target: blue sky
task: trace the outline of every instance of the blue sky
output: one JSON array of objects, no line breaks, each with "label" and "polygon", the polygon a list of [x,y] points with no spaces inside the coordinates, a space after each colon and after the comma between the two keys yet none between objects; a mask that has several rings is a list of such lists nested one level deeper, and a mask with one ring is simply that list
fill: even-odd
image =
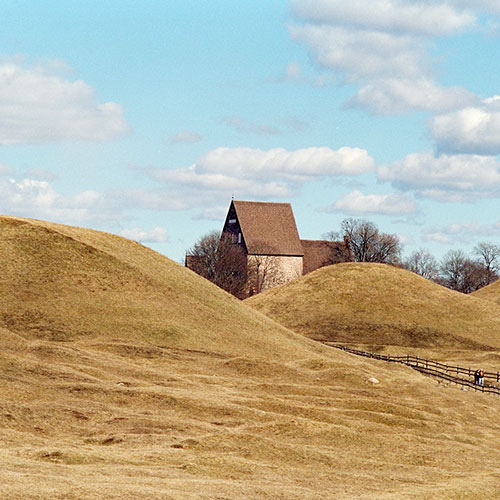
[{"label": "blue sky", "polygon": [[500,243],[500,4],[492,0],[445,0],[308,0],[114,1],[9,1],[0,4],[0,213],[37,218],[113,232],[137,240],[180,262],[187,248],[208,231],[220,228],[232,195],[235,199],[291,202],[302,238],[319,239],[348,216],[374,221],[382,231],[400,235],[406,254],[423,247],[439,258],[452,247],[470,251],[479,240]]}]

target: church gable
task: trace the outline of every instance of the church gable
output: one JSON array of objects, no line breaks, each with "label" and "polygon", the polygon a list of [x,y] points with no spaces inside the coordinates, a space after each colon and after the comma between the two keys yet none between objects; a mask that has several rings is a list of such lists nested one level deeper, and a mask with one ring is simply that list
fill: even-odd
[{"label": "church gable", "polygon": [[232,243],[236,244],[240,244],[244,249],[247,254],[248,252],[247,248],[240,224],[233,201],[230,206],[222,231],[222,235],[229,238]]},{"label": "church gable", "polygon": [[[220,269],[224,269],[226,282],[218,285],[242,299],[270,288],[284,284],[325,265],[353,260],[348,240],[336,242],[311,240],[300,240],[291,205],[290,203],[259,202],[233,200],[229,208],[220,238],[215,246],[215,258]],[[199,255],[186,255],[186,266],[201,275],[207,277],[207,271],[212,269]]]},{"label": "church gable", "polygon": [[238,228],[241,233],[241,243],[245,245],[248,255],[298,256],[303,257],[303,251],[290,203],[274,203],[239,201],[233,200],[231,204],[224,228],[224,232],[234,230],[229,223],[235,219],[234,228]]}]

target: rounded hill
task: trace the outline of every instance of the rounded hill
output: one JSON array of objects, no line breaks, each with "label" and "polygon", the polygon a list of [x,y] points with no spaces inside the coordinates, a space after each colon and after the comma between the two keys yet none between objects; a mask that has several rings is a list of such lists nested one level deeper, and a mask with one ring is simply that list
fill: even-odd
[{"label": "rounded hill", "polygon": [[500,280],[490,284],[470,294],[475,297],[493,302],[500,306]]},{"label": "rounded hill", "polygon": [[167,258],[135,242],[107,233],[46,222],[3,216],[0,221],[0,327],[33,339],[67,341],[78,340],[87,341],[142,341],[155,344],[237,353],[244,351],[255,356],[268,356],[270,352],[279,357],[291,352],[299,346],[306,347],[302,339],[245,306],[239,301],[199,276]]},{"label": "rounded hill", "polygon": [[[497,498],[500,429],[497,398],[444,388],[407,367],[357,357],[321,345],[288,330],[178,264],[134,242],[107,233],[12,217],[0,217],[0,376],[2,391],[0,402],[0,477],[3,499],[36,498],[40,500],[137,498],[155,500],[168,497],[190,500],[204,498],[313,500],[327,498],[462,498],[465,490],[473,497]],[[488,422],[487,432],[478,433],[478,424]],[[367,382],[373,376],[380,382],[375,386]]]},{"label": "rounded hill", "polygon": [[492,304],[445,288],[406,270],[382,264],[362,263],[344,263],[322,268],[282,287],[278,287],[246,300],[248,304],[289,328],[315,339],[328,341],[420,347],[479,347],[483,348],[500,347],[500,318],[497,310]]}]

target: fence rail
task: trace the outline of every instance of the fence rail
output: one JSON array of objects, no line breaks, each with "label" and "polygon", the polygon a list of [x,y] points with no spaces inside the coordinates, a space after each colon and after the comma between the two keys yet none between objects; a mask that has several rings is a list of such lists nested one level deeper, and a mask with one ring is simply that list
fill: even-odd
[{"label": "fence rail", "polygon": [[[367,352],[331,342],[323,342],[323,344],[357,355],[369,358],[398,363],[409,366],[422,373],[432,376],[466,387],[485,393],[500,395],[500,387],[496,385],[478,385],[470,378],[474,376],[475,370],[454,365],[446,364],[436,361],[409,355],[403,356],[393,356]],[[484,372],[484,377],[500,383],[500,372]],[[469,377],[468,379],[459,377],[459,375],[465,375]]]}]

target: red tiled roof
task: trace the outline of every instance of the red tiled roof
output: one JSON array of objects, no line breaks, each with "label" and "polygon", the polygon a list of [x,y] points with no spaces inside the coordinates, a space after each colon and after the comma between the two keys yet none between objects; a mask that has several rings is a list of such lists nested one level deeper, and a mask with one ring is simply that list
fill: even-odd
[{"label": "red tiled roof", "polygon": [[301,240],[304,253],[303,264],[303,274],[306,274],[326,265],[328,265],[341,262],[352,261],[352,257],[346,244],[346,242],[342,241],[312,240]]},{"label": "red tiled roof", "polygon": [[263,255],[303,256],[304,254],[290,203],[254,202],[232,200],[234,205],[248,254]]}]

